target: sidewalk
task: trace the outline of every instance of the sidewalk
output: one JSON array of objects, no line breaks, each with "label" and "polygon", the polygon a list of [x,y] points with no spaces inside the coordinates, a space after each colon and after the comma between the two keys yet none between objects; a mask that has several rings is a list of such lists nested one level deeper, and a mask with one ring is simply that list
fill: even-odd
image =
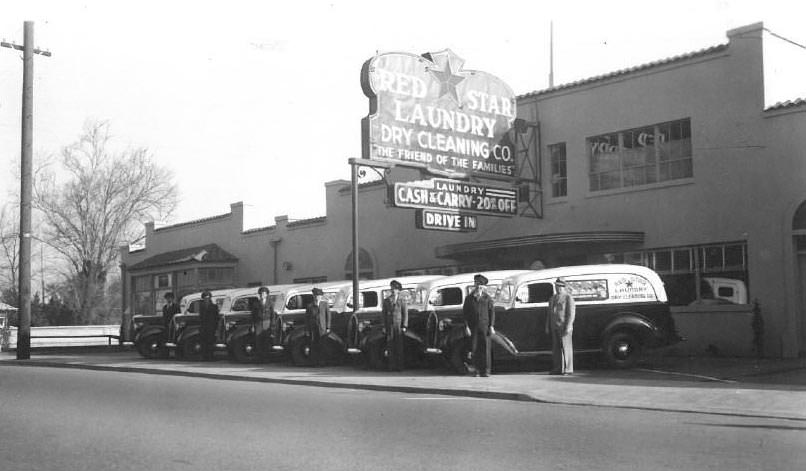
[{"label": "sidewalk", "polygon": [[239,364],[223,360],[210,363],[169,360],[145,360],[132,351],[99,350],[84,352],[34,351],[30,360],[17,360],[14,352],[0,353],[0,365],[83,368],[88,369],[203,377],[218,379],[390,391],[431,395],[446,395],[541,402],[546,403],[717,414],[739,416],[789,419],[806,421],[806,359],[764,360],[729,358],[696,358],[662,357],[651,358],[633,370],[616,370],[582,366],[573,377],[550,376],[544,372],[506,372],[483,378],[455,376],[440,370],[413,370],[396,373],[371,371],[349,366],[314,368],[300,368],[281,363]]}]

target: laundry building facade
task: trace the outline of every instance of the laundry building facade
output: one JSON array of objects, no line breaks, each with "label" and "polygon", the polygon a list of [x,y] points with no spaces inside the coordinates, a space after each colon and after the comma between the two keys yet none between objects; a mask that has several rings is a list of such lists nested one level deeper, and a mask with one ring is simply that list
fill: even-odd
[{"label": "laundry building facade", "polygon": [[[451,232],[417,229],[413,210],[392,207],[388,190],[394,183],[425,178],[416,171],[395,167],[384,180],[360,185],[358,193],[359,278],[374,278],[420,274],[444,274],[502,268],[533,268],[594,263],[631,263],[649,266],[662,275],[671,301],[688,323],[747,344],[749,336],[758,335],[765,355],[789,357],[806,351],[806,132],[806,100],[769,103],[765,91],[765,41],[771,40],[761,23],[728,31],[725,44],[517,97],[517,123],[527,144],[520,165],[522,169],[518,216],[510,218],[479,216],[475,232]],[[326,214],[318,218],[296,221],[279,215],[272,226],[243,230],[243,203],[234,203],[226,214],[159,228],[147,222],[144,248],[121,247],[124,312],[143,314],[159,311],[165,290],[181,295],[208,288],[330,281],[352,278],[351,185],[347,180],[325,182]],[[706,280],[719,278],[741,281],[748,291],[744,308],[717,306],[707,301],[715,296]],[[751,333],[749,305],[756,301],[764,325]]]}]

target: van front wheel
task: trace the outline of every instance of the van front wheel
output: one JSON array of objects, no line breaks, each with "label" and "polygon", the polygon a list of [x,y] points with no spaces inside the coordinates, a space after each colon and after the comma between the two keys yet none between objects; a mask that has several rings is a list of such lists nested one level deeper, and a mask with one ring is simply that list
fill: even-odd
[{"label": "van front wheel", "polygon": [[629,368],[634,366],[640,356],[642,350],[642,346],[637,336],[631,332],[627,331],[618,331],[613,333],[606,339],[603,347],[606,359],[609,365],[616,368]]}]

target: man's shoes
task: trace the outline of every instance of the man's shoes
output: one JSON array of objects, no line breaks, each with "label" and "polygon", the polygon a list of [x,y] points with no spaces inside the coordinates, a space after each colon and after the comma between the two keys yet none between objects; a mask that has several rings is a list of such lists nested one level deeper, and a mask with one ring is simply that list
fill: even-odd
[{"label": "man's shoes", "polygon": [[483,374],[482,372],[480,376],[483,377],[488,377],[491,375],[488,373],[484,372]]},{"label": "man's shoes", "polygon": [[563,371],[562,376],[572,376],[573,374],[573,372],[564,372]]}]

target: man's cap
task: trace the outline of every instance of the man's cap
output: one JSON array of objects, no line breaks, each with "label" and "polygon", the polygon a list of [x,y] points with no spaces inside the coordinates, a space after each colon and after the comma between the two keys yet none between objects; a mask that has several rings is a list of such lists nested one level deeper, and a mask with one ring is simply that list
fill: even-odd
[{"label": "man's cap", "polygon": [[487,285],[488,283],[488,279],[484,276],[481,274],[476,274],[474,277],[474,283],[477,283],[481,285]]},{"label": "man's cap", "polygon": [[204,291],[201,296],[203,298],[211,298],[212,296],[211,292],[209,291]]},{"label": "man's cap", "polygon": [[566,285],[566,281],[561,278],[557,278],[555,281],[555,286],[560,286],[565,287]]},{"label": "man's cap", "polygon": [[265,293],[269,294],[270,292],[269,288],[265,286],[261,286],[258,290],[258,294],[265,292]]},{"label": "man's cap", "polygon": [[167,292],[164,294],[164,298],[174,298],[174,294],[171,292]]},{"label": "man's cap", "polygon": [[315,296],[323,295],[323,291],[319,288],[313,288],[312,290],[312,294]]},{"label": "man's cap", "polygon": [[399,281],[395,280],[390,281],[390,285],[391,289],[402,290],[402,285]]}]

